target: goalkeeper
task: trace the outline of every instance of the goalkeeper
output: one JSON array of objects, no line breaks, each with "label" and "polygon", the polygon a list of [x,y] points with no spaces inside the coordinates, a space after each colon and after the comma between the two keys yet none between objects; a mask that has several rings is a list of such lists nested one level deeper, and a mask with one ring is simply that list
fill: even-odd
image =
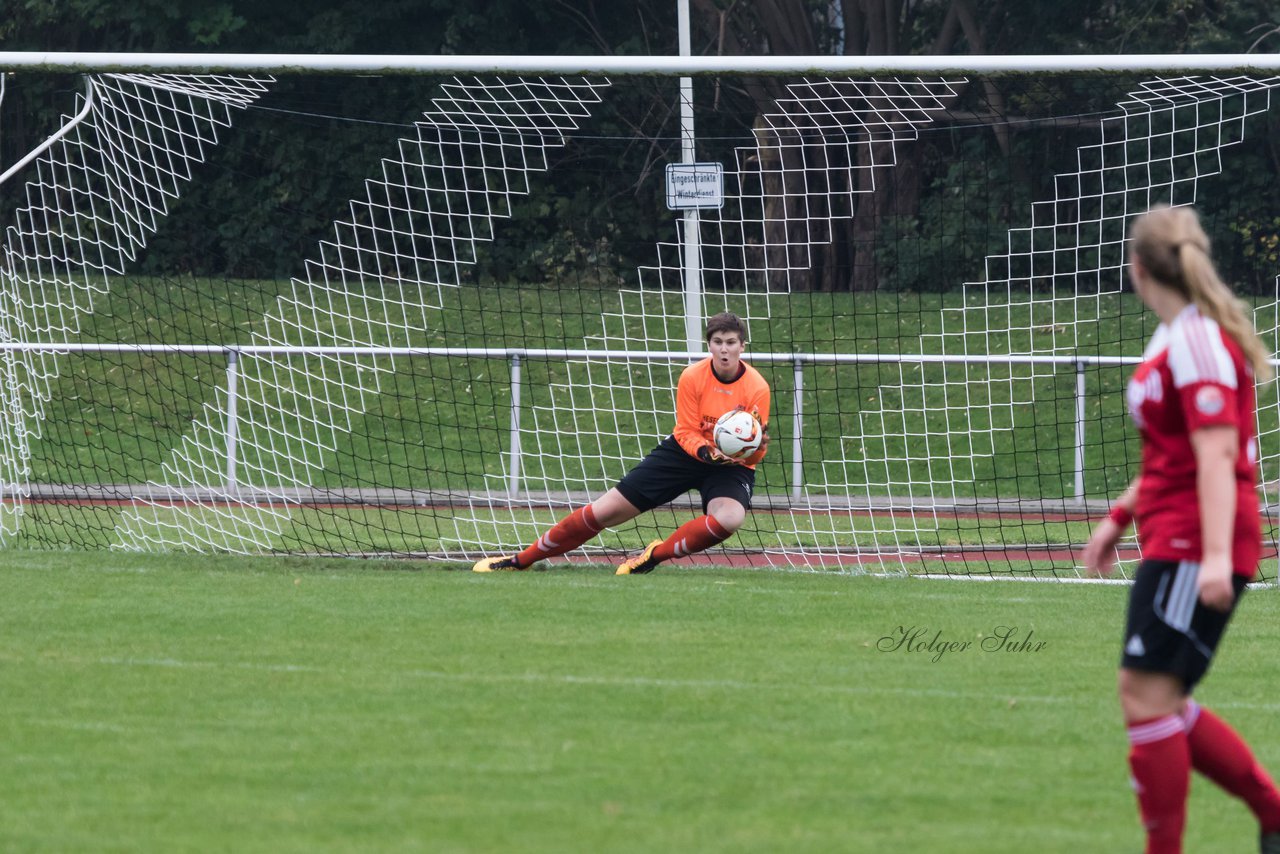
[{"label": "goalkeeper", "polygon": [[[601,497],[567,515],[523,551],[511,556],[480,559],[473,568],[476,572],[525,570],[536,562],[574,550],[603,531],[667,503],[694,488],[700,491],[703,514],[679,527],[665,540],[653,540],[640,554],[621,563],[617,575],[648,573],[663,561],[700,552],[728,539],[743,523],[749,510],[757,465],[767,452],[770,389],[760,373],[740,359],[746,342],[746,324],[734,313],[724,312],[710,318],[704,334],[711,355],[684,369],[676,389],[676,422],[674,430],[616,485]],[[752,455],[736,461],[718,452],[711,435],[719,417],[736,409],[753,413],[765,430],[764,441]]]}]

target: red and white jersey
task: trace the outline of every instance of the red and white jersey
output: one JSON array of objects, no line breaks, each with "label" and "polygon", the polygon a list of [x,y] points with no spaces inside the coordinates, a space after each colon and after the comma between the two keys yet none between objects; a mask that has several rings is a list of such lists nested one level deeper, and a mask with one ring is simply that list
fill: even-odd
[{"label": "red and white jersey", "polygon": [[1240,446],[1235,466],[1237,497],[1233,537],[1233,567],[1236,574],[1252,578],[1261,554],[1261,531],[1256,483],[1255,398],[1253,375],[1238,344],[1213,319],[1203,316],[1192,303],[1169,324],[1160,324],[1127,388],[1127,405],[1143,439],[1141,474],[1135,514],[1144,558],[1199,562],[1202,552],[1195,454],[1190,440],[1193,430],[1222,424],[1237,428]]}]

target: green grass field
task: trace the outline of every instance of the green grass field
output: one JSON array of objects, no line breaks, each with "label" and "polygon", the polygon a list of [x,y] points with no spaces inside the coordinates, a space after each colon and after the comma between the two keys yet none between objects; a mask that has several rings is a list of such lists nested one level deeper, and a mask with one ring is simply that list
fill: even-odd
[{"label": "green grass field", "polygon": [[[485,577],[411,563],[6,552],[0,560],[0,851],[587,851],[1112,852],[1142,847],[1112,683],[1125,587],[1003,582],[972,583],[749,571],[664,569],[644,578],[617,578],[601,567]],[[1280,597],[1268,589],[1250,592],[1199,699],[1238,725],[1273,770],[1280,769],[1280,724],[1272,689],[1280,678]],[[1198,782],[1193,789],[1187,851],[1248,851],[1253,843],[1253,824],[1243,807]],[[946,653],[877,649],[903,627],[975,646]],[[1041,649],[984,651],[1003,625]]]}]

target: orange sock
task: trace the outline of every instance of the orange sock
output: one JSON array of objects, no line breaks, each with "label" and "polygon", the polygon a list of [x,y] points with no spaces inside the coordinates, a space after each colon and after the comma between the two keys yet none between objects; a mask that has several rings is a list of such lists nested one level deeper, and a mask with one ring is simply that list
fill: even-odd
[{"label": "orange sock", "polygon": [[710,515],[704,515],[687,522],[679,528],[659,546],[655,550],[653,555],[657,560],[663,561],[686,556],[704,550],[729,538],[730,534]]},{"label": "orange sock", "polygon": [[563,554],[578,547],[598,534],[601,528],[596,521],[591,505],[587,505],[564,517],[530,546],[516,555],[516,559],[521,567],[526,567],[538,561]]}]

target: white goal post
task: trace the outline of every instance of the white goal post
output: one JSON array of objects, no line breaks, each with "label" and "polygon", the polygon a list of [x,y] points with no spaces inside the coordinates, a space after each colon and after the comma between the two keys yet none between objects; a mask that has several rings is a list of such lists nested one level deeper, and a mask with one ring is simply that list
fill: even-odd
[{"label": "white goal post", "polygon": [[402,75],[624,76],[628,75],[701,76],[734,75],[821,76],[859,75],[878,76],[977,74],[989,76],[1038,74],[1147,73],[1154,75],[1201,74],[1264,74],[1280,70],[1280,54],[1128,54],[917,56],[625,56],[373,55],[182,53],[32,52],[0,51],[0,70],[27,70],[73,72],[141,72],[202,74],[230,72],[273,74],[320,72]]}]

